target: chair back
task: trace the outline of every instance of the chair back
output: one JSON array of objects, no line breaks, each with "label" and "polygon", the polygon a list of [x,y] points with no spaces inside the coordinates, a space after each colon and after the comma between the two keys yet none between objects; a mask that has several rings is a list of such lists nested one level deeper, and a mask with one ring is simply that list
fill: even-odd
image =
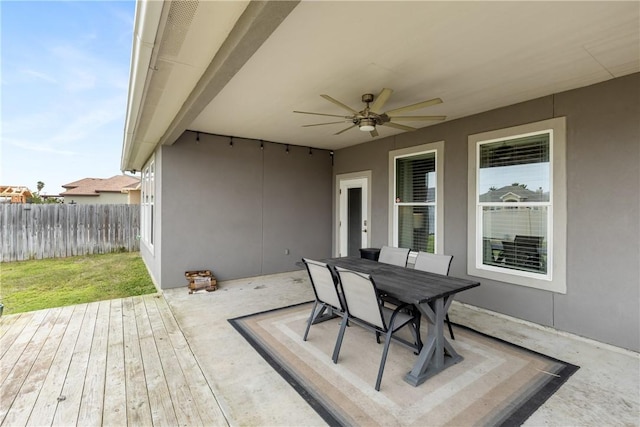
[{"label": "chair back", "polygon": [[516,246],[513,241],[509,241],[503,240],[502,243],[503,248],[502,253],[504,260],[506,265],[513,266],[517,265],[516,254]]},{"label": "chair back", "polygon": [[339,278],[339,285],[341,286],[346,305],[346,309],[350,316],[354,317],[376,327],[386,331],[386,325],[382,313],[377,290],[373,281],[369,275],[338,267],[336,268]]},{"label": "chair back", "polygon": [[410,249],[406,248],[399,248],[387,246],[382,246],[379,257],[378,261],[381,262],[398,266],[406,267],[407,261],[409,255]]},{"label": "chair back", "polygon": [[541,248],[543,237],[537,236],[516,235],[514,239],[515,248],[516,252],[516,258],[519,258],[526,262],[539,262],[539,254],[538,250]]},{"label": "chair back", "polygon": [[417,256],[414,269],[444,275],[448,275],[453,256],[451,255],[434,254],[420,251]]},{"label": "chair back", "polygon": [[303,258],[303,261],[307,269],[314,292],[317,300],[330,305],[341,310],[343,309],[338,292],[334,277],[328,265],[314,260]]},{"label": "chair back", "polygon": [[535,248],[537,250],[541,245],[544,237],[538,236],[516,235],[514,239],[514,243],[518,246],[526,246]]}]

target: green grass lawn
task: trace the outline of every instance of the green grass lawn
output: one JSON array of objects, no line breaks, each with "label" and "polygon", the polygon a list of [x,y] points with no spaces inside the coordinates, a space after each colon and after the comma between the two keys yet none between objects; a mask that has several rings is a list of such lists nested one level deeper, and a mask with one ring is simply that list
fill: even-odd
[{"label": "green grass lawn", "polygon": [[35,260],[5,263],[0,263],[0,301],[4,306],[4,314],[12,314],[35,310],[152,293],[157,292],[154,286],[138,251],[131,253],[117,253],[54,259]]}]

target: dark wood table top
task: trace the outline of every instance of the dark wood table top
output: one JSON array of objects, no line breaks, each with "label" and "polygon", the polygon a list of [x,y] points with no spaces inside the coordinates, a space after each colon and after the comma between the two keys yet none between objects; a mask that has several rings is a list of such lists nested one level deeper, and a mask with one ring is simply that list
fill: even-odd
[{"label": "dark wood table top", "polygon": [[344,268],[368,274],[372,277],[380,290],[399,300],[407,303],[418,304],[430,302],[439,298],[443,298],[468,289],[479,286],[480,282],[421,271],[410,268],[401,267],[356,257],[343,257],[320,260],[332,266]]}]

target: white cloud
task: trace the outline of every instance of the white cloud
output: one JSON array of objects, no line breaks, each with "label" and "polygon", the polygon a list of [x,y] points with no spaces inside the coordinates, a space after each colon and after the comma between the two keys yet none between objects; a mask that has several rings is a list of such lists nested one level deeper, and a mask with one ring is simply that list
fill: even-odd
[{"label": "white cloud", "polygon": [[24,150],[42,153],[46,153],[62,155],[69,156],[73,155],[77,155],[78,153],[68,150],[63,150],[52,147],[47,141],[41,142],[35,142],[24,140],[16,139],[5,139],[5,142],[16,147],[20,148]]},{"label": "white cloud", "polygon": [[57,80],[53,77],[47,74],[37,71],[30,69],[26,69],[22,71],[26,74],[34,77],[38,79],[46,81],[52,83],[57,83]]},{"label": "white cloud", "polygon": [[125,105],[121,98],[120,97],[103,100],[105,101],[95,100],[96,104],[89,108],[78,111],[72,116],[67,119],[55,132],[49,140],[53,143],[65,143],[85,140],[90,138],[102,127],[113,122],[122,121],[124,114]]}]

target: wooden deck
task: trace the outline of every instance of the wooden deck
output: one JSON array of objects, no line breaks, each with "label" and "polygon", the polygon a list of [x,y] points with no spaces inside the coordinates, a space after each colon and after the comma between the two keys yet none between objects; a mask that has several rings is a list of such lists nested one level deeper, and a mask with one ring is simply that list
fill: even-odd
[{"label": "wooden deck", "polygon": [[224,426],[228,424],[204,375],[164,298],[156,294],[17,314],[0,318],[0,426],[34,425],[129,426],[189,425]]}]

